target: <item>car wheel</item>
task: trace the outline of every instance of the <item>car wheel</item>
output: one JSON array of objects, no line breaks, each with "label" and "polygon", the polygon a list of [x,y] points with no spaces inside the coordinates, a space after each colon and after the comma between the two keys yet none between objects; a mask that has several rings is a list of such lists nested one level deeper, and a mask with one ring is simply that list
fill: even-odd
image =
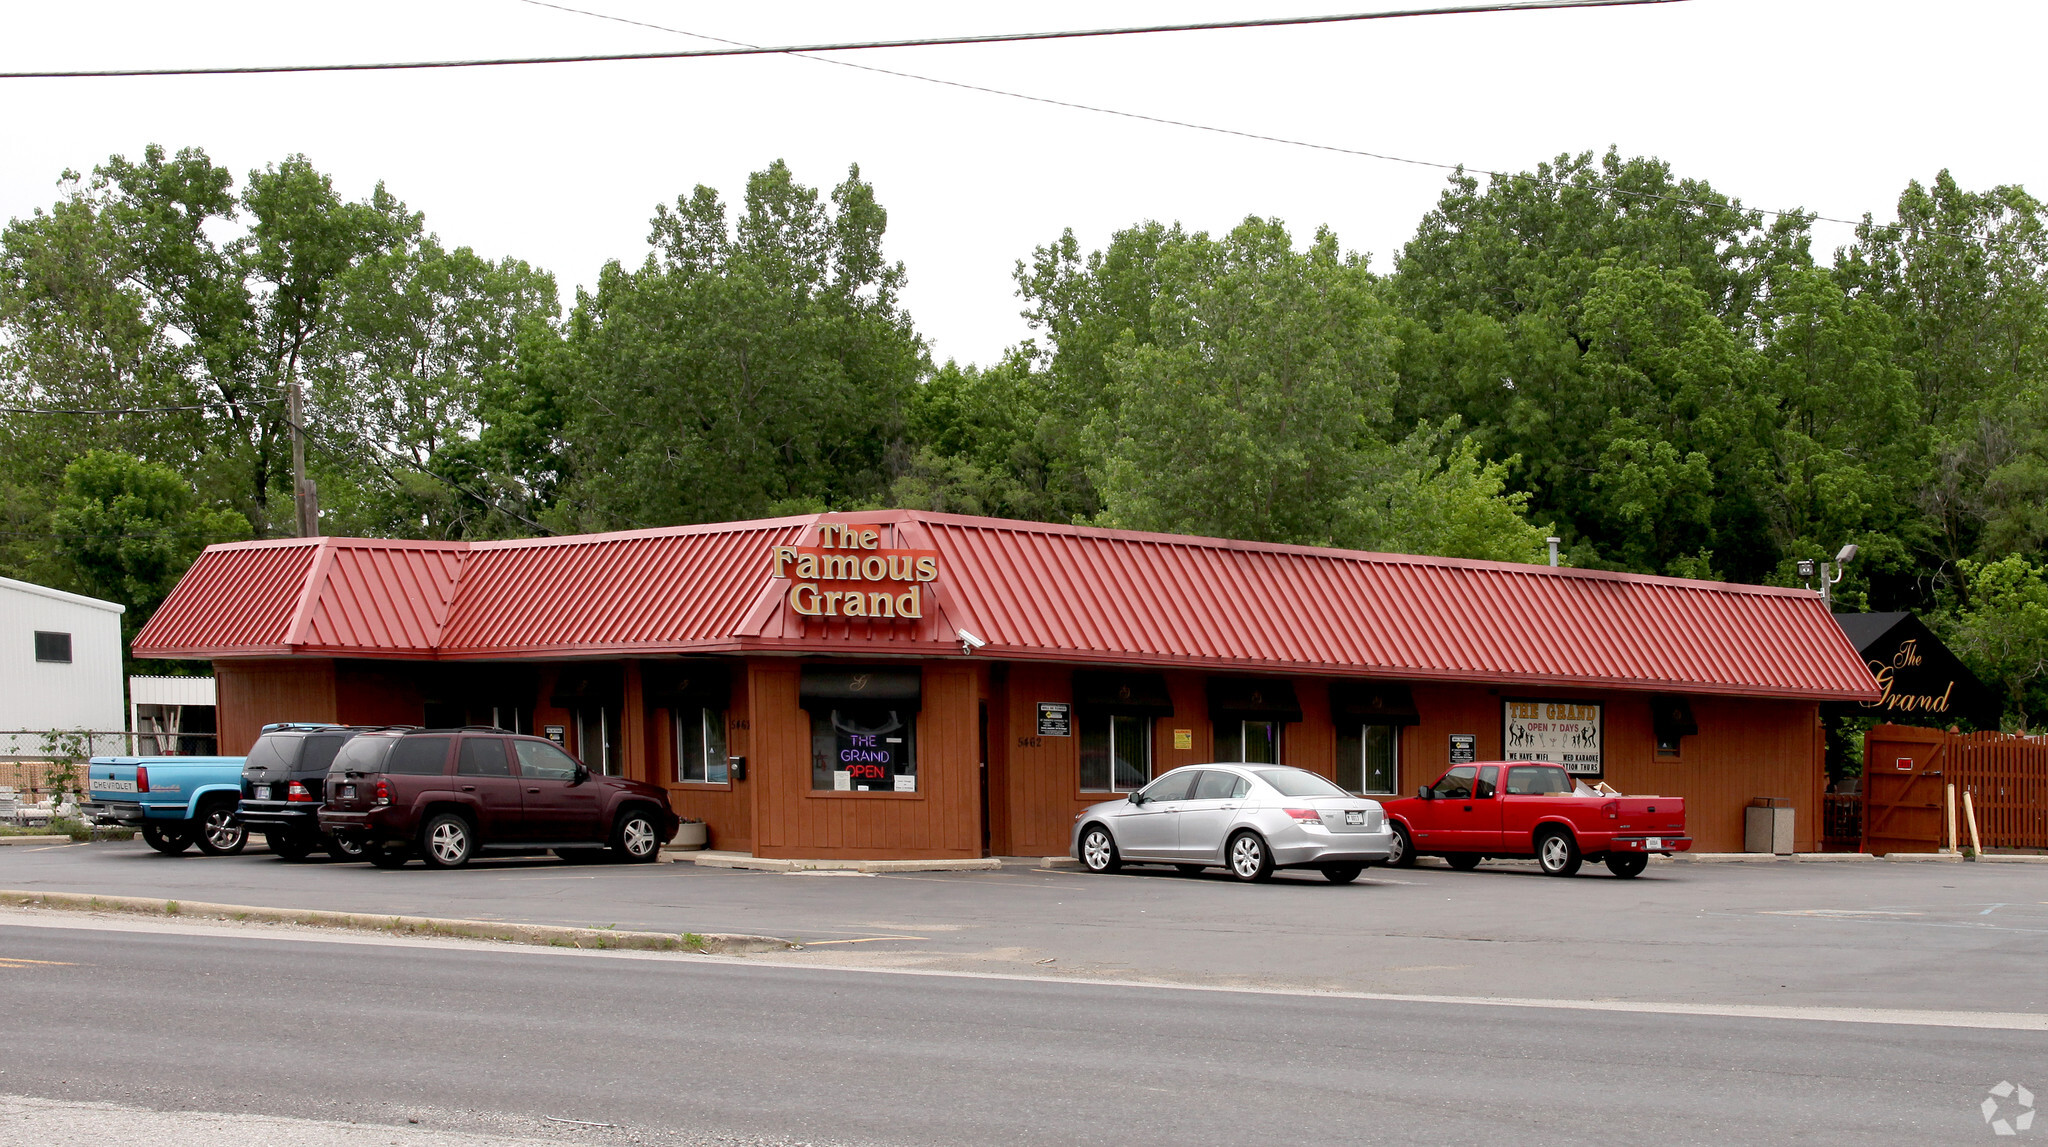
[{"label": "car wheel", "polygon": [[381,869],[397,869],[406,864],[410,858],[410,850],[403,846],[397,846],[374,844],[365,844],[364,857],[374,866]]},{"label": "car wheel", "polygon": [[617,858],[630,863],[647,863],[658,859],[661,842],[654,818],[644,811],[630,810],[622,815],[612,835],[611,847]]},{"label": "car wheel", "polygon": [[192,838],[187,834],[173,830],[169,830],[154,824],[145,824],[140,831],[146,844],[153,849],[166,855],[178,855],[185,851],[192,843]]},{"label": "car wheel", "polygon": [[1408,831],[1405,827],[1397,823],[1393,825],[1388,858],[1386,862],[1389,866],[1404,868],[1414,866],[1416,859],[1413,843]]},{"label": "car wheel", "polygon": [[244,850],[248,835],[246,826],[239,822],[235,806],[223,801],[202,807],[196,839],[200,852],[212,856],[235,855]]},{"label": "car wheel", "polygon": [[345,835],[329,835],[324,838],[324,849],[332,859],[344,861],[357,861],[365,859],[368,851],[366,844],[361,839]]},{"label": "car wheel", "polygon": [[1460,871],[1472,871],[1477,867],[1483,858],[1478,854],[1464,853],[1452,853],[1445,856],[1446,863],[1453,869]]},{"label": "car wheel", "polygon": [[1270,851],[1263,839],[1253,832],[1242,831],[1230,839],[1227,851],[1230,872],[1239,881],[1258,882],[1269,880],[1274,870],[1274,862]]},{"label": "car wheel", "polygon": [[1614,876],[1625,878],[1634,878],[1646,870],[1649,855],[1640,853],[1609,853],[1605,859],[1605,865]]},{"label": "car wheel", "polygon": [[451,869],[463,866],[470,860],[475,848],[475,831],[468,821],[459,815],[445,813],[430,817],[421,832],[419,848],[424,861],[429,867]]},{"label": "car wheel", "polygon": [[1203,872],[1207,866],[1200,864],[1182,863],[1174,866],[1179,872],[1185,875],[1197,875]]},{"label": "car wheel", "polygon": [[1358,879],[1364,869],[1363,864],[1334,864],[1323,866],[1322,873],[1328,881],[1338,884],[1348,884]]},{"label": "car wheel", "polygon": [[1099,873],[1113,873],[1121,869],[1122,861],[1114,839],[1106,829],[1099,825],[1090,825],[1082,834],[1079,851],[1082,863],[1089,871]]},{"label": "car wheel", "polygon": [[263,834],[269,851],[287,862],[299,862],[305,860],[313,850],[313,841],[299,833],[285,832],[271,832]]},{"label": "car wheel", "polygon": [[1545,875],[1559,877],[1574,876],[1582,866],[1582,855],[1571,834],[1563,830],[1550,830],[1541,835],[1536,841],[1537,855],[1540,869]]}]

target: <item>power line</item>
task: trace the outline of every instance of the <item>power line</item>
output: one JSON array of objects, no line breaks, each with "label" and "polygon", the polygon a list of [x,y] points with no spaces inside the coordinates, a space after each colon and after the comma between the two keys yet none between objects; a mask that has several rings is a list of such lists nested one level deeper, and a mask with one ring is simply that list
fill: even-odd
[{"label": "power line", "polygon": [[[799,49],[783,53],[815,62],[1069,109],[1250,140],[1455,172],[1472,172],[1500,180],[1523,178],[1523,174],[1447,162],[1407,157],[1076,102],[837,59],[805,54]],[[1761,216],[1861,226],[1870,220],[1852,220],[1805,211],[1739,207],[1733,201],[1723,202],[1612,187],[1593,187],[1587,189],[1627,198],[1753,212]],[[524,4],[725,44],[752,47],[739,41],[541,0],[517,0]],[[1560,188],[1580,186],[1569,181],[1528,177],[1537,186]],[[1952,238],[1971,237],[1935,228],[1920,228],[1928,234]]]},{"label": "power line", "polygon": [[[0,414],[43,415],[104,415],[109,416],[139,414],[202,411],[237,405],[229,402],[213,402],[199,404],[144,407],[125,407],[92,409],[74,408],[22,407],[0,406]],[[242,405],[263,405],[277,402],[281,399],[252,399]]]},{"label": "power line", "polygon": [[1010,43],[1206,31],[1307,26],[1429,16],[1678,3],[1685,0],[1500,0],[1494,3],[1464,6],[1437,6],[1391,11],[1033,32],[1001,33],[877,41],[835,42],[804,45],[766,46],[732,43],[726,48],[665,52],[648,52],[426,61],[200,67],[151,69],[110,69],[0,73],[0,79],[46,79],[191,76],[413,70],[662,60]]}]

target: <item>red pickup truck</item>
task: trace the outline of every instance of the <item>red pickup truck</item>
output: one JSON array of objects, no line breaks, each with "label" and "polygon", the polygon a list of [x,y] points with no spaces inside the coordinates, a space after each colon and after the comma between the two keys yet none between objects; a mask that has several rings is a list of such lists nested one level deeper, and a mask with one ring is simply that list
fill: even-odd
[{"label": "red pickup truck", "polygon": [[1454,868],[1467,871],[1487,857],[1535,857],[1546,876],[1574,876],[1585,859],[1602,860],[1617,877],[1635,877],[1645,870],[1649,855],[1689,850],[1682,797],[1623,796],[1580,789],[1561,766],[1521,762],[1485,762],[1452,767],[1433,785],[1422,786],[1415,797],[1382,802],[1394,834],[1389,864],[1411,866],[1418,855],[1440,855]]}]

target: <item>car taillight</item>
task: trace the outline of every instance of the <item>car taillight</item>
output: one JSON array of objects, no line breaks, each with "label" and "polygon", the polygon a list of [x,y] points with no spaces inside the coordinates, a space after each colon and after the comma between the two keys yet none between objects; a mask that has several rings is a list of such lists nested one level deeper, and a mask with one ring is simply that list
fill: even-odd
[{"label": "car taillight", "polygon": [[1317,810],[1311,809],[1291,808],[1285,810],[1286,814],[1300,823],[1313,824],[1322,824],[1322,819],[1321,815]]},{"label": "car taillight", "polygon": [[304,782],[292,781],[287,788],[287,802],[310,802],[314,799]]},{"label": "car taillight", "polygon": [[386,805],[390,803],[390,791],[387,781],[381,779],[376,782],[373,792],[373,803],[379,805]]},{"label": "car taillight", "polygon": [[1601,808],[1607,819],[1618,819],[1619,802],[1611,800],[1603,803]]},{"label": "car taillight", "polygon": [[145,793],[149,792],[148,778],[146,765],[136,767],[136,792]]}]

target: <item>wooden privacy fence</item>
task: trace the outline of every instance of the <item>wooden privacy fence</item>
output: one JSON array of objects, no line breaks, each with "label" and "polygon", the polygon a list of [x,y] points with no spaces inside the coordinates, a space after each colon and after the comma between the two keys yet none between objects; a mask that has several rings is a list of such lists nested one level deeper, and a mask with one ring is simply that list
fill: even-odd
[{"label": "wooden privacy fence", "polygon": [[1955,785],[1958,846],[1970,844],[1961,806],[1963,793],[1969,795],[1984,848],[2048,850],[2048,737],[1993,733],[1965,734],[1881,724],[1866,733],[1863,787],[1863,837],[1866,852],[1934,852],[1946,845],[1947,786]]}]

